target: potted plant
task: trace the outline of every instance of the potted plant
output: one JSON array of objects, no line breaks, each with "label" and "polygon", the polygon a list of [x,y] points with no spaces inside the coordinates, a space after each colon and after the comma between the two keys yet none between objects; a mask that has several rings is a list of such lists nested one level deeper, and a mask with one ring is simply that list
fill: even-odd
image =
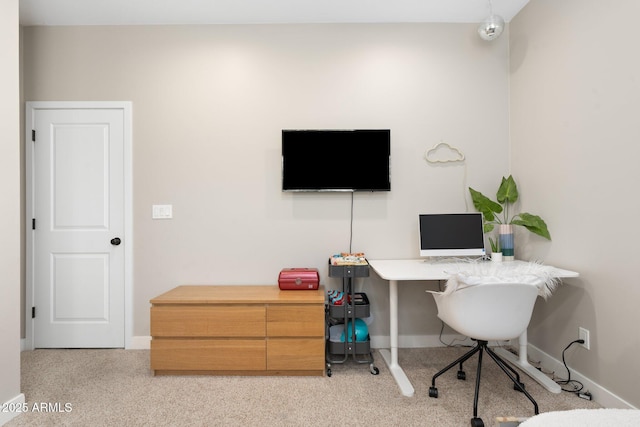
[{"label": "potted plant", "polygon": [[[498,238],[493,238],[492,236],[488,236],[489,244],[490,242],[491,252],[491,260],[497,262],[501,262],[503,259],[503,257],[500,246],[500,242]],[[485,220],[485,233],[486,231],[487,224]],[[491,226],[493,229],[493,224]]]},{"label": "potted plant", "polygon": [[514,255],[513,234],[513,225],[520,225],[533,233],[545,238],[551,240],[547,225],[541,217],[525,212],[517,214],[510,213],[510,208],[518,199],[518,193],[517,186],[511,174],[508,178],[503,177],[496,195],[496,202],[470,187],[469,189],[474,206],[484,216],[484,233],[490,233],[498,225],[499,239],[488,237],[493,253],[501,250],[505,260],[512,259]]}]

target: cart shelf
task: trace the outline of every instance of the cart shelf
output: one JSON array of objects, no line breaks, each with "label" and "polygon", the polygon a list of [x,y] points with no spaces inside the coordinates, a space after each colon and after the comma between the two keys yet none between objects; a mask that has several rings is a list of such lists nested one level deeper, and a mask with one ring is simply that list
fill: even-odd
[{"label": "cart shelf", "polygon": [[[329,277],[342,278],[342,291],[345,297],[341,304],[327,304],[325,309],[326,315],[326,334],[327,338],[326,349],[327,377],[332,375],[331,364],[336,363],[344,363],[351,357],[356,363],[368,363],[372,374],[377,375],[380,371],[375,367],[370,345],[370,338],[368,333],[365,340],[358,340],[356,333],[356,319],[370,318],[370,304],[366,293],[354,293],[352,284],[355,278],[369,276],[369,264],[345,265],[333,265],[329,259]],[[332,339],[330,332],[331,326],[344,324],[344,341]]]}]

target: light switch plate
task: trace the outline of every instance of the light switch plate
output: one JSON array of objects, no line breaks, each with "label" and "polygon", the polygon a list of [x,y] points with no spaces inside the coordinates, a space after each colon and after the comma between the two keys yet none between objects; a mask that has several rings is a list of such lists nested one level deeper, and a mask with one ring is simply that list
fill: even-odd
[{"label": "light switch plate", "polygon": [[153,205],[152,208],[152,219],[171,219],[172,217],[172,205]]}]

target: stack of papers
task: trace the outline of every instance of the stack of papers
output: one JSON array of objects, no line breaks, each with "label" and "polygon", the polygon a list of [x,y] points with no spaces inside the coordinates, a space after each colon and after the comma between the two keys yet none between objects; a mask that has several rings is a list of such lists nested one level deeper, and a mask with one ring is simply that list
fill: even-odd
[{"label": "stack of papers", "polygon": [[342,253],[333,255],[330,260],[331,265],[337,265],[335,266],[346,265],[369,265],[365,257],[364,253],[346,253]]}]

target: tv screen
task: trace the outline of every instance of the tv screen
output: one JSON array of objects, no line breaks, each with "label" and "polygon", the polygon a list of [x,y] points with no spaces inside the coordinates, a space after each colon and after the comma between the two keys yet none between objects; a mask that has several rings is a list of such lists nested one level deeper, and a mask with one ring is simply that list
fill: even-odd
[{"label": "tv screen", "polygon": [[282,191],[390,191],[390,130],[282,130]]},{"label": "tv screen", "polygon": [[482,213],[431,214],[419,214],[420,256],[485,256],[483,221]]}]

